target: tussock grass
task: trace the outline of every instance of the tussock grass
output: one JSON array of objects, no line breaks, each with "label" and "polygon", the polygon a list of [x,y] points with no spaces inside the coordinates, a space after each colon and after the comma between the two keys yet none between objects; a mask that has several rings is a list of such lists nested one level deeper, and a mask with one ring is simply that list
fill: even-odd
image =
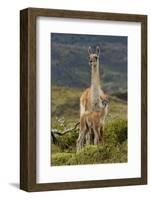
[{"label": "tussock grass", "polygon": [[74,131],[68,134],[58,138],[61,144],[67,144],[65,145],[60,145],[59,151],[55,152],[56,145],[53,145],[52,150],[53,154],[52,155],[52,160],[51,158],[52,165],[67,165],[88,164],[109,163],[118,163],[127,162],[127,121],[125,120],[118,120],[114,121],[113,121],[106,126],[104,130],[104,138],[102,144],[98,145],[99,146],[93,145],[85,146],[81,151],[77,152],[76,151],[75,146],[78,135],[78,133]]}]

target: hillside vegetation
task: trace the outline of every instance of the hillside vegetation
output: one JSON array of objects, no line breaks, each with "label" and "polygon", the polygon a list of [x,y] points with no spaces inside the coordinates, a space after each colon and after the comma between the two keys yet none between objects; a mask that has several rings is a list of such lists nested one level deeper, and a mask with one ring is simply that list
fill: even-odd
[{"label": "hillside vegetation", "polygon": [[[116,163],[127,162],[127,103],[122,98],[120,99],[116,96],[111,95],[110,98],[109,113],[107,117],[104,133],[103,139],[103,143],[98,146],[92,145],[84,147],[80,152],[76,153],[76,141],[79,134],[79,130],[74,130],[68,133],[63,136],[57,136],[58,144],[51,144],[51,165],[68,165],[85,164],[108,163]],[[60,131],[63,131],[69,128],[73,127],[74,124],[79,121],[79,99],[82,92],[82,89],[77,89],[61,87],[52,87],[51,96],[52,94],[52,129],[56,129]]]}]

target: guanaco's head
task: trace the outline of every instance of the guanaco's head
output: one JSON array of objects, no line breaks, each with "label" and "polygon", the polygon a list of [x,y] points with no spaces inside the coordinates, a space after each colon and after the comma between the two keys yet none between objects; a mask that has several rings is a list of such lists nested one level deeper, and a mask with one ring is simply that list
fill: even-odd
[{"label": "guanaco's head", "polygon": [[97,52],[93,53],[91,47],[89,46],[88,50],[89,62],[90,66],[94,67],[93,66],[95,67],[97,64],[99,57],[100,51],[100,49],[97,45],[96,50],[96,51]]}]

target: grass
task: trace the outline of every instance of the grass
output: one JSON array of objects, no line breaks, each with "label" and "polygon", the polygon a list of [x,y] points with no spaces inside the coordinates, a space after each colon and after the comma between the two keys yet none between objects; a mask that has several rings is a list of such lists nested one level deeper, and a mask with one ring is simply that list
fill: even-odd
[{"label": "grass", "polygon": [[[79,119],[79,111],[80,113],[79,100],[81,95],[84,90],[75,88],[60,87],[56,86],[52,86],[51,94],[52,100],[52,107],[51,105],[52,111],[52,124],[54,125],[56,121],[56,117],[60,118],[64,118],[69,122],[67,123],[78,121]],[[123,101],[114,96],[111,96],[110,98],[110,102],[108,119],[114,118],[118,118],[123,119],[127,118],[127,104]],[[70,115],[70,119],[69,117]]]},{"label": "grass", "polygon": [[71,165],[90,164],[98,164],[103,163],[101,164],[108,163],[123,163],[127,162],[127,142],[125,142],[121,145],[115,146],[114,145],[104,144],[98,146],[94,145],[88,145],[84,147],[81,151],[77,152],[68,152],[56,153],[52,155],[52,165],[56,166],[65,165]]},{"label": "grass", "polygon": [[[52,154],[51,159],[51,163],[53,166],[64,165],[90,164],[107,163],[116,163],[127,162],[127,104],[124,100],[119,99],[115,96],[111,96],[110,98],[109,113],[107,118],[105,126],[103,139],[103,143],[98,146],[92,145],[86,146],[80,151],[76,154],[76,141],[79,134],[79,130],[75,130],[68,133],[63,136],[58,136],[57,139],[59,143],[56,145],[52,144],[51,148]],[[60,87],[52,87],[52,106],[53,104],[52,113],[52,128],[62,131],[73,126],[77,122],[79,121],[79,100],[82,90],[70,88]]]},{"label": "grass", "polygon": [[[57,87],[53,86],[51,91],[52,101],[52,123],[53,125],[56,121],[56,117],[62,118],[63,117],[67,119],[68,119],[68,123],[71,122],[79,120],[79,110],[80,112],[79,103],[80,95],[82,94],[82,90],[78,89],[62,87]],[[70,114],[70,119],[69,117]]]}]

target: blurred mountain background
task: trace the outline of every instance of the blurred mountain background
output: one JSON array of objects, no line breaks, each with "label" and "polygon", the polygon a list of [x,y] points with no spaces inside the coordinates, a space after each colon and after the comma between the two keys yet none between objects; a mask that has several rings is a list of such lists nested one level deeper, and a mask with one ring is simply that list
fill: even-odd
[{"label": "blurred mountain background", "polygon": [[51,33],[51,74],[52,86],[57,86],[75,88],[83,89],[90,86],[91,76],[91,68],[88,63],[89,62],[88,57],[88,48],[90,45],[95,53],[96,46],[100,46],[100,68],[101,84],[104,91],[110,94],[116,94],[120,95],[120,93],[127,95],[127,36],[113,36],[93,35],[71,34]]}]

